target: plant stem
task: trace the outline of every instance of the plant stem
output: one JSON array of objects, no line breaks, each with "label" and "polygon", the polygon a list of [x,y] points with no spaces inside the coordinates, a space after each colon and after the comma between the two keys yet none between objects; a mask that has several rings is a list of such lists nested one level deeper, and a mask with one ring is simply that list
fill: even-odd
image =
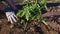
[{"label": "plant stem", "polygon": [[43,19],[42,22],[47,26],[48,26],[47,21],[46,23]]}]

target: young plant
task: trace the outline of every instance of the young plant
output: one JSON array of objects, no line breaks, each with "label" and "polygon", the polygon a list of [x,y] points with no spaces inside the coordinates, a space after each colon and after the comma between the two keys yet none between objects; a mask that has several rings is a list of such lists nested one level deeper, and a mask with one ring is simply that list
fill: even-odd
[{"label": "young plant", "polygon": [[36,1],[32,3],[28,3],[28,1],[26,0],[26,2],[25,0],[26,4],[27,5],[23,6],[23,9],[18,11],[19,12],[15,15],[18,17],[22,17],[20,18],[25,17],[23,18],[27,20],[25,21],[31,21],[35,19],[38,19],[38,22],[41,23],[42,22],[46,25],[48,24],[43,20],[42,16],[42,12],[41,9],[46,8],[47,8],[46,5],[46,1],[44,0],[34,0]]}]

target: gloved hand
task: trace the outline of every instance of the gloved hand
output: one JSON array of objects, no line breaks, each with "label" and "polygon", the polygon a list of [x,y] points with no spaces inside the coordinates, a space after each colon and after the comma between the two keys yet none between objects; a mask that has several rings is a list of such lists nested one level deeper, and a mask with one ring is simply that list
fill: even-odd
[{"label": "gloved hand", "polygon": [[12,22],[17,22],[16,18],[17,20],[17,18],[13,10],[9,7],[5,8],[7,9],[4,9],[6,16],[9,22],[11,22],[12,25],[14,23]]},{"label": "gloved hand", "polygon": [[12,11],[8,12],[10,11],[6,12],[5,13],[7,18],[9,22],[11,22],[12,25],[13,23],[14,22],[18,22],[16,20],[17,18],[14,12]]}]

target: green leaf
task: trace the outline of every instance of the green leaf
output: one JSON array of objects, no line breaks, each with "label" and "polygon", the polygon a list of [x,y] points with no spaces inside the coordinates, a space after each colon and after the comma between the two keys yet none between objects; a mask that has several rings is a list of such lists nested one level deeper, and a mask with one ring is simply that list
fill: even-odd
[{"label": "green leaf", "polygon": [[19,9],[16,15],[17,16],[19,16],[21,12]]},{"label": "green leaf", "polygon": [[25,11],[27,12],[25,16],[28,22],[30,15],[31,15],[29,11]]}]

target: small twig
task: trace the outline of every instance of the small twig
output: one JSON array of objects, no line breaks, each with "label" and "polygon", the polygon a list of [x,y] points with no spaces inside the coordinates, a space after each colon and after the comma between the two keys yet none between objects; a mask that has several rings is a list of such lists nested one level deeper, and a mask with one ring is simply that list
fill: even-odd
[{"label": "small twig", "polygon": [[26,28],[28,23],[26,21],[26,23],[24,27],[24,31]]}]

